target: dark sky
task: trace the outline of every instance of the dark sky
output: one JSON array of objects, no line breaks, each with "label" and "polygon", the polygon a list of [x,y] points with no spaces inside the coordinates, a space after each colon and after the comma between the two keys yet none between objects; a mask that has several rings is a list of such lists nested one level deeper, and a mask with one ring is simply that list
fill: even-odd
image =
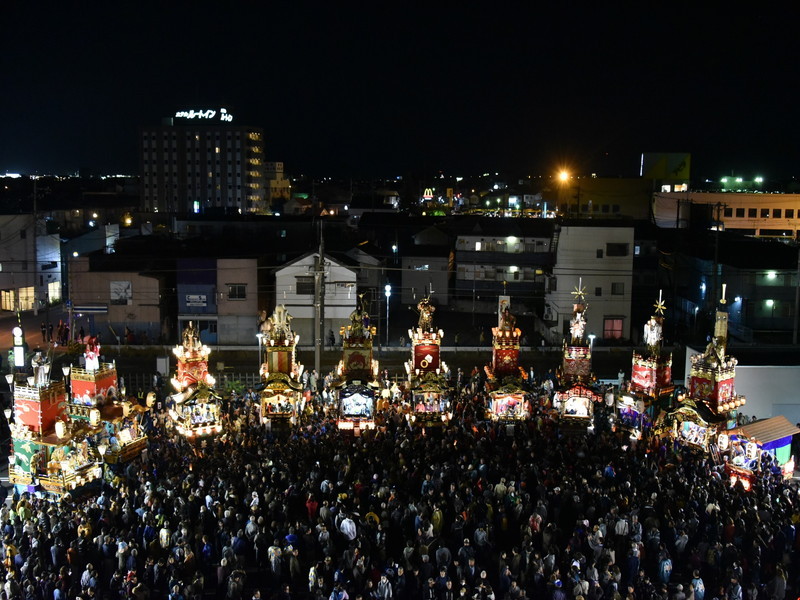
[{"label": "dark sky", "polygon": [[253,2],[79,2],[47,3],[20,2],[3,8],[0,30],[0,171],[68,173],[86,166],[96,173],[137,171],[137,130],[183,108],[227,107],[237,123],[264,127],[267,160],[283,160],[289,174],[390,175],[441,169],[454,174],[512,170],[547,175],[564,163],[574,171],[609,176],[636,176],[640,152],[691,152],[693,179],[731,173],[784,179],[800,173],[798,12],[779,14],[775,6],[749,5],[742,15],[674,3],[609,8],[608,3],[557,3],[559,8],[540,9],[537,2],[493,3],[415,3],[325,4]]}]

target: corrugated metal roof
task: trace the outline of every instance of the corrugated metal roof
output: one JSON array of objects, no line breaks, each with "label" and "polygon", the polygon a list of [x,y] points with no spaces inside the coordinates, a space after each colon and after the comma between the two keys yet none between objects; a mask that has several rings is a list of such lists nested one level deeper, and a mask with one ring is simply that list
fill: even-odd
[{"label": "corrugated metal roof", "polygon": [[795,426],[784,416],[780,415],[775,417],[759,421],[736,429],[736,433],[742,437],[748,439],[755,438],[756,442],[762,445],[773,441],[800,433],[800,429]]}]

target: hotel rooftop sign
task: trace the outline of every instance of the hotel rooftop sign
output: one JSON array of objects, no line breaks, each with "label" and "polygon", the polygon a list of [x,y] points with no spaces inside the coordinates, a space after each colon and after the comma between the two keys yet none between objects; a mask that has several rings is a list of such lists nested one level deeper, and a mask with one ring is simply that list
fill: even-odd
[{"label": "hotel rooftop sign", "polygon": [[192,109],[188,110],[180,110],[175,113],[175,118],[194,120],[219,121],[226,122],[232,122],[233,117],[225,108],[221,108],[218,110],[213,109],[197,110]]}]

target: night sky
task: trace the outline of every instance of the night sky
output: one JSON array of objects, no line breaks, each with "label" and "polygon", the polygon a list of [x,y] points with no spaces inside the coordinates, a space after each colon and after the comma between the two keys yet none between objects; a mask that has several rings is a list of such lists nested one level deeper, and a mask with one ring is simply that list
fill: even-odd
[{"label": "night sky", "polygon": [[798,11],[777,14],[775,6],[747,5],[747,14],[726,14],[687,4],[624,3],[627,11],[592,2],[539,10],[536,2],[488,3],[474,9],[470,3],[371,5],[255,2],[76,3],[15,3],[3,6],[0,64],[0,172],[71,173],[84,166],[94,173],[137,173],[137,130],[185,108],[228,108],[237,123],[264,127],[266,160],[283,160],[290,175],[390,176],[438,169],[454,175],[506,170],[545,176],[564,164],[577,173],[636,177],[640,152],[690,152],[694,179],[732,173],[778,179],[800,175]]}]

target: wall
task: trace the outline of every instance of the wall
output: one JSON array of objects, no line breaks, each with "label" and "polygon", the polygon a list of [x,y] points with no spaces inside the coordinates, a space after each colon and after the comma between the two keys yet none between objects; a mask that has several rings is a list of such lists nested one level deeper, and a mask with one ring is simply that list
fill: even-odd
[{"label": "wall", "polygon": [[[158,279],[142,276],[135,272],[106,271],[98,272],[89,272],[89,259],[84,257],[70,259],[70,298],[74,306],[87,305],[105,305],[109,311],[105,314],[97,314],[90,318],[75,316],[74,332],[83,326],[86,334],[100,333],[105,343],[116,343],[115,336],[124,336],[125,326],[129,327],[139,337],[146,336],[151,341],[158,340],[161,328],[159,302],[160,291]],[[130,291],[124,293],[130,300],[123,300],[122,283],[130,283]],[[112,291],[114,296],[112,303]]]},{"label": "wall", "polygon": [[[234,345],[238,344],[251,345],[256,345],[258,302],[258,259],[218,259],[216,263],[217,271],[217,287],[219,291],[218,308],[218,339],[220,345]],[[243,299],[229,298],[229,284],[244,284],[246,293]]]},{"label": "wall", "polygon": [[[559,236],[556,263],[552,273],[556,280],[556,290],[547,292],[546,302],[552,309],[553,315],[558,317],[558,323],[551,328],[551,343],[559,343],[563,339],[564,323],[572,319],[572,309],[575,297],[572,292],[580,285],[584,288],[588,306],[585,316],[587,321],[586,334],[594,333],[599,341],[603,338],[604,318],[609,317],[619,317],[623,318],[622,339],[631,339],[631,310],[633,255],[634,250],[633,227],[593,226],[564,225]],[[627,244],[627,256],[608,256],[608,243]],[[622,294],[612,294],[612,284],[622,284]],[[595,295],[598,287],[602,295]],[[602,251],[602,257],[598,257],[598,251]]]},{"label": "wall", "polygon": [[[278,270],[275,277],[275,306],[284,305],[293,318],[292,327],[301,336],[300,343],[306,345],[314,343],[314,301],[313,286],[309,288],[309,293],[298,293],[297,288],[298,277],[306,279],[312,285],[314,264],[317,253],[313,253],[297,260]],[[326,336],[329,330],[333,330],[338,339],[339,328],[348,322],[350,313],[355,309],[357,299],[355,271],[326,256],[325,261],[325,273],[324,314],[325,318],[323,331]]]}]

